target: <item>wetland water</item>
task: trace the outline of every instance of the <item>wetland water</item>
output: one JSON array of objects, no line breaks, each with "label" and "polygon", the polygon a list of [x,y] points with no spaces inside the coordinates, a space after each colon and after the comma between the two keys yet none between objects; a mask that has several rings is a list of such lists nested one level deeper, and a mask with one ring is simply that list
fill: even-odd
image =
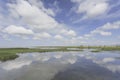
[{"label": "wetland water", "polygon": [[86,50],[82,52],[56,52],[38,53],[31,53],[19,54],[20,57],[14,60],[5,62],[0,62],[0,80],[120,80],[120,52],[118,51],[112,51],[93,53],[88,50]]}]

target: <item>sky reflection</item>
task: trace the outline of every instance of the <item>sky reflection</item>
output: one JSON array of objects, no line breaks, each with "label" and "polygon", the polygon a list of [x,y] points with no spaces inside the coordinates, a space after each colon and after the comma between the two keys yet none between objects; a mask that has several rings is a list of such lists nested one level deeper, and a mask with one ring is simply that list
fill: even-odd
[{"label": "sky reflection", "polygon": [[[83,66],[83,74],[85,69],[89,71],[90,68],[94,67],[99,70],[100,68],[101,67],[102,67],[113,73],[117,73],[116,72],[120,73],[120,59],[116,59],[115,57],[119,57],[120,55],[118,52],[114,53],[110,52],[106,52],[92,53],[89,51],[84,51],[82,52],[58,52],[40,53],[33,53],[19,54],[20,57],[14,60],[5,62],[1,62],[0,65],[0,80],[49,80],[53,79],[54,76],[60,72],[63,72],[72,67],[74,68],[75,65],[79,65],[79,70],[81,71]],[[88,72],[88,74],[92,73],[90,72]],[[96,72],[93,73],[96,74]]]}]

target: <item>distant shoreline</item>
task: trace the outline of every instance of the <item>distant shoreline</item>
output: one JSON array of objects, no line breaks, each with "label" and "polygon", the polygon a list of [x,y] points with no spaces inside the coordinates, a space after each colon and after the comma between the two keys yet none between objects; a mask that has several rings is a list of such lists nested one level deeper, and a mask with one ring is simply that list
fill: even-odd
[{"label": "distant shoreline", "polygon": [[12,60],[20,56],[17,55],[17,53],[21,53],[36,52],[41,52],[39,53],[44,52],[48,52],[63,51],[83,51],[83,49],[95,49],[90,51],[92,52],[96,52],[105,51],[120,51],[120,46],[39,46],[41,47],[27,48],[0,48],[0,61],[3,61]]}]

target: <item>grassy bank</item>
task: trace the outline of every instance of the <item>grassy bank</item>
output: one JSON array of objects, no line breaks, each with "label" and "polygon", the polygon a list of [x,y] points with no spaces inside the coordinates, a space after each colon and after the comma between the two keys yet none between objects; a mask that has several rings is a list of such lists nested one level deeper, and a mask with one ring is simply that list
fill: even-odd
[{"label": "grassy bank", "polygon": [[17,53],[23,53],[36,52],[49,52],[62,51],[83,51],[81,49],[79,50],[68,50],[67,48],[63,47],[58,47],[60,48],[51,49],[47,49],[33,48],[0,48],[0,61],[5,61],[14,59],[18,57],[19,56],[15,54]]},{"label": "grassy bank", "polygon": [[89,49],[96,49],[91,51],[91,52],[95,52],[106,51],[120,51],[120,46],[99,46],[95,47],[96,46],[92,47],[89,47]]},{"label": "grassy bank", "polygon": [[83,49],[96,49],[90,52],[94,52],[107,51],[117,51],[115,50],[119,51],[118,50],[120,51],[120,46],[51,46],[53,47],[50,46],[48,47],[43,47],[29,48],[0,48],[0,61],[5,61],[14,59],[18,57],[19,56],[15,54],[17,53],[21,53],[36,52],[48,52],[63,51],[83,51]]},{"label": "grassy bank", "polygon": [[[51,46],[54,48],[62,48],[63,49],[72,48],[85,49],[96,49],[104,51],[112,51],[116,50],[120,51],[120,46]],[[49,47],[51,47],[50,45]],[[40,48],[39,46],[38,48]]]}]

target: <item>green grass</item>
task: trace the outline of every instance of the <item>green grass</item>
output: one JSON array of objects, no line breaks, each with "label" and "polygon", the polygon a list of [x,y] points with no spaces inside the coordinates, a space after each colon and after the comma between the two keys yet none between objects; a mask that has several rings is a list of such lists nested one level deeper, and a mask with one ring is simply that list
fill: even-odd
[{"label": "green grass", "polygon": [[93,50],[90,52],[101,52],[101,50]]},{"label": "green grass", "polygon": [[46,49],[32,48],[0,48],[0,60],[3,61],[12,60],[18,57],[19,56],[15,54],[19,53],[23,53],[36,52],[49,52],[62,51],[83,51],[81,50],[67,50],[67,48],[60,47],[62,48],[52,49]]},{"label": "green grass", "polygon": [[[0,48],[0,60],[3,61],[12,60],[18,57],[19,56],[15,54],[19,53],[23,53],[36,52],[49,52],[62,51],[83,51],[83,49],[96,49],[91,51],[91,52],[95,52],[106,51],[120,51],[120,46],[51,46],[53,47],[47,46],[49,47],[44,47],[45,48],[49,48],[47,49],[40,49],[43,47],[30,48]],[[71,50],[70,49],[68,50],[68,48],[77,48],[77,50],[73,50],[75,49]],[[56,48],[54,49],[48,49],[50,48]]]},{"label": "green grass", "polygon": [[91,49],[95,49],[97,50],[93,50],[90,52],[94,52],[107,51],[120,51],[120,46],[100,46],[94,47],[96,46],[92,47],[91,48]]}]

